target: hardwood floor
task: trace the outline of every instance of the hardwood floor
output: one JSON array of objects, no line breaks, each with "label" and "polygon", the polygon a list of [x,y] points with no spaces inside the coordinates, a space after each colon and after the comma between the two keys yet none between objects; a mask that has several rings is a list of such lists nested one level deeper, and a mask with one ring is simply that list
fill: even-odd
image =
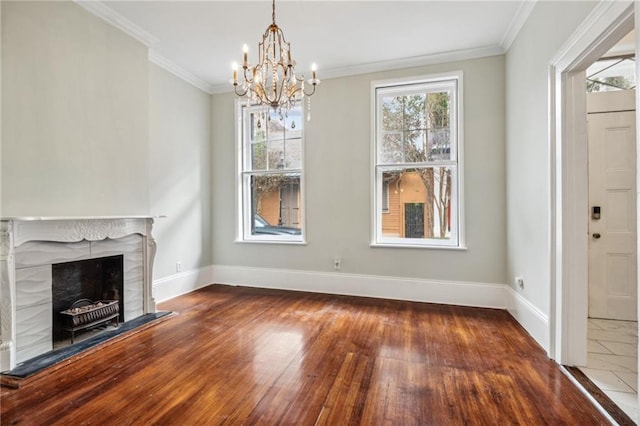
[{"label": "hardwood floor", "polygon": [[175,311],[175,315],[130,337],[110,344],[57,370],[42,375],[17,389],[2,388],[0,392],[1,424],[53,424],[165,424],[169,425],[232,424],[294,424],[298,425],[381,424],[407,425],[568,424],[609,424],[506,311],[222,286],[211,286],[161,304],[160,309]]}]

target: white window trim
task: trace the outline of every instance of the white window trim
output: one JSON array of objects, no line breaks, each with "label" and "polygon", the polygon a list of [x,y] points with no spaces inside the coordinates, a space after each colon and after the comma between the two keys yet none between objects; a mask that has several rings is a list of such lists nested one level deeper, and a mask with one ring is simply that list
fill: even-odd
[{"label": "white window trim", "polygon": [[[243,117],[243,110],[246,105],[246,101],[235,100],[235,125],[236,155],[236,185],[235,189],[236,201],[236,237],[235,242],[242,243],[306,245],[306,209],[305,160],[305,132],[303,127],[301,138],[301,166],[299,170],[300,176],[300,205],[302,222],[300,235],[251,235],[251,220],[250,207],[247,211],[243,206],[251,206],[250,191],[245,191],[245,183],[244,185],[246,158],[246,148],[244,142],[244,133],[246,129]],[[305,116],[305,107],[301,103],[303,121]]]},{"label": "white window trim", "polygon": [[[388,214],[389,212],[389,194],[390,186],[388,181],[386,182],[382,181],[381,183],[382,187],[382,192],[383,196],[381,202],[382,203],[381,208],[381,213],[384,214]],[[384,189],[386,185],[386,193],[385,193]],[[384,207],[386,203],[386,210]]]},{"label": "white window trim", "polygon": [[[371,175],[370,182],[371,204],[371,227],[371,247],[413,248],[459,250],[466,250],[464,203],[464,115],[463,71],[453,71],[452,72],[395,79],[372,81],[371,86],[371,140],[370,153]],[[378,163],[377,136],[379,131],[378,124],[377,98],[380,90],[387,88],[395,93],[402,92],[400,86],[407,85],[407,92],[416,91],[411,86],[428,83],[436,83],[445,80],[456,80],[456,126],[457,140],[456,149],[457,154],[456,185],[452,188],[451,209],[457,211],[457,241],[449,241],[433,239],[417,239],[382,236],[382,205],[378,195],[381,191],[382,177],[377,177]],[[431,163],[437,166],[439,162]]]}]

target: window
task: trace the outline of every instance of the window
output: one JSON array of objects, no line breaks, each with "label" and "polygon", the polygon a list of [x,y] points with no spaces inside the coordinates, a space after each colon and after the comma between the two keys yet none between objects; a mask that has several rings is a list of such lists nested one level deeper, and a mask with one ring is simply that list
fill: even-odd
[{"label": "window", "polygon": [[303,168],[302,107],[298,104],[282,114],[261,106],[249,106],[238,104],[238,127],[240,198],[239,241],[303,242],[303,187],[302,182]]},{"label": "window", "polygon": [[459,128],[461,72],[452,75],[408,81],[381,82],[373,84],[374,110],[374,194],[373,198],[374,216],[372,244],[423,247],[463,247],[460,219],[460,175],[461,141]]},{"label": "window", "polygon": [[635,55],[631,55],[619,56],[611,58],[603,58],[595,62],[586,70],[587,82],[587,93],[596,92],[635,89]]}]

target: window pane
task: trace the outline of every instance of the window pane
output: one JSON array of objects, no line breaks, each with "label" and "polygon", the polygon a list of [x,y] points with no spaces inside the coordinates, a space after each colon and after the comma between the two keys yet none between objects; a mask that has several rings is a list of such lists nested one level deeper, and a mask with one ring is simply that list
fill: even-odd
[{"label": "window pane", "polygon": [[410,131],[404,133],[404,142],[405,162],[427,162],[425,133],[424,131]]},{"label": "window pane", "polygon": [[438,128],[449,127],[450,119],[450,92],[437,92],[428,94],[428,128]]},{"label": "window pane", "polygon": [[451,94],[447,92],[428,93],[428,148],[430,152],[430,160],[446,160],[450,159],[451,146],[450,135],[450,100]]},{"label": "window pane", "polygon": [[404,162],[424,162],[451,159],[450,120],[450,106],[451,92],[447,91],[420,93],[403,96],[389,97],[382,97],[382,122],[383,126],[380,162],[388,164]]},{"label": "window pane", "polygon": [[301,214],[300,174],[278,174],[276,175],[257,175],[251,176],[251,205],[252,209],[251,220],[251,235],[301,235],[302,218]]},{"label": "window pane", "polygon": [[446,160],[451,159],[450,138],[450,132],[449,128],[441,128],[437,129],[428,129],[428,139],[429,161]]},{"label": "window pane", "polygon": [[302,132],[302,111],[300,106],[289,111],[284,115],[282,120],[285,131],[285,138],[290,139],[297,138],[301,138]]},{"label": "window pane", "polygon": [[285,164],[284,151],[284,140],[279,140],[277,141],[269,141],[268,146],[268,169],[270,170],[283,169]]},{"label": "window pane", "polygon": [[413,130],[424,129],[426,126],[426,115],[425,102],[427,98],[426,94],[413,94],[415,95],[406,96],[404,102],[404,123],[403,128],[406,130]]},{"label": "window pane", "polygon": [[265,126],[266,115],[262,112],[251,112],[250,117],[250,137],[252,142],[257,142],[266,140],[266,124]]},{"label": "window pane", "polygon": [[398,97],[382,97],[382,126],[383,130],[403,130],[403,119],[404,97],[400,96]]},{"label": "window pane", "polygon": [[265,142],[259,142],[251,145],[251,170],[266,170],[267,162],[266,160],[267,156],[267,146]]},{"label": "window pane", "polygon": [[268,136],[269,140],[279,140],[284,139],[284,135],[285,125],[284,121],[280,119],[280,115],[269,108],[267,120],[268,128]]},{"label": "window pane", "polygon": [[[383,182],[388,182],[388,213],[382,215],[382,236],[387,237],[430,239],[451,239],[451,221],[452,167],[425,167],[423,168],[409,168],[391,171],[385,171],[382,175]],[[384,202],[380,205],[384,209]]]},{"label": "window pane", "polygon": [[587,92],[594,92],[620,90],[626,90],[635,88],[635,59],[631,57],[625,58],[603,59],[597,61],[588,68],[586,72],[587,76]]},{"label": "window pane", "polygon": [[301,139],[285,139],[284,163],[284,167],[290,169],[298,169],[302,167],[302,143]]},{"label": "window pane", "polygon": [[382,146],[380,162],[389,164],[404,162],[404,157],[402,143],[402,132],[394,132],[392,133],[387,133],[383,134],[382,141]]}]

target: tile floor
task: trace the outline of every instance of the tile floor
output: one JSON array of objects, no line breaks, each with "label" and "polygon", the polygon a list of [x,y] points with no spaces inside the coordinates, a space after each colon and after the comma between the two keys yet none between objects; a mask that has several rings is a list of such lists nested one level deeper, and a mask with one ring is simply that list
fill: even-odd
[{"label": "tile floor", "polygon": [[638,322],[597,319],[589,318],[588,323],[588,343],[587,368],[580,368],[588,378],[593,382],[631,418],[634,422],[638,423],[638,404],[637,399],[638,365],[637,355],[638,347]]}]

